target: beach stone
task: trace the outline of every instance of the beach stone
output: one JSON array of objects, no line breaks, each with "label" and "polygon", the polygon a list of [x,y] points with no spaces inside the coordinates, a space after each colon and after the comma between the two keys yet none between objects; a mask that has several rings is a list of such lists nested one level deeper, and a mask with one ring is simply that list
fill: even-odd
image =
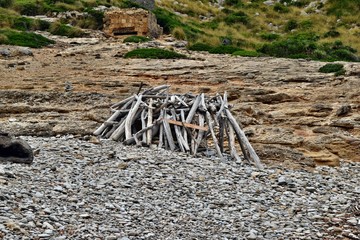
[{"label": "beach stone", "polygon": [[32,163],[34,158],[32,149],[28,143],[22,139],[16,138],[7,133],[0,133],[0,162],[3,161],[7,162],[22,163],[30,164]]}]

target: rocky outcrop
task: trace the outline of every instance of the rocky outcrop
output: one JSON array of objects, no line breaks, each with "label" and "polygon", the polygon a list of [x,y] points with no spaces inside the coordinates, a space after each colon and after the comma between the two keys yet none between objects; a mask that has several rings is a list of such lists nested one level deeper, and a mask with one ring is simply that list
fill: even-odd
[{"label": "rocky outcrop", "polygon": [[7,162],[22,163],[31,164],[33,161],[34,155],[33,157],[33,152],[31,148],[27,142],[23,140],[18,138],[14,138],[14,137],[7,133],[1,133],[0,131],[0,162]]},{"label": "rocky outcrop", "polygon": [[[71,134],[81,136],[91,134],[109,115],[109,107],[113,103],[137,93],[142,81],[143,89],[163,84],[171,84],[171,92],[182,93],[188,92],[213,94],[227,91],[232,113],[241,124],[250,141],[263,162],[292,166],[339,165],[341,160],[360,162],[360,91],[360,63],[343,63],[346,71],[344,77],[317,72],[326,63],[298,59],[252,58],[236,57],[192,52],[176,47],[176,43],[158,40],[150,41],[152,45],[162,48],[171,48],[189,55],[189,59],[170,60],[148,59],[125,59],[119,56],[136,47],[147,47],[149,43],[139,44],[120,44],[111,38],[93,45],[82,45],[69,47],[33,50],[35,58],[28,56],[16,58],[0,59],[0,121],[1,129],[19,135],[53,136]],[[14,62],[28,62],[20,75],[16,68],[7,68],[8,64]],[[67,82],[71,82],[72,92],[64,92]]]}]

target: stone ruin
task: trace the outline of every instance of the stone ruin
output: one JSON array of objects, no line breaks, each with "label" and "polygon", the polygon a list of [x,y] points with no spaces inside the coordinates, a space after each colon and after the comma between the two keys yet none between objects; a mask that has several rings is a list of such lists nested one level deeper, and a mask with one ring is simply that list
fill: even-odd
[{"label": "stone ruin", "polygon": [[104,28],[103,30],[106,36],[111,37],[115,37],[123,35],[133,35],[146,36],[150,37],[157,38],[163,33],[163,29],[157,24],[157,20],[155,15],[148,11],[144,9],[137,9],[133,8],[131,9],[119,9],[111,11],[105,12],[104,21]]}]

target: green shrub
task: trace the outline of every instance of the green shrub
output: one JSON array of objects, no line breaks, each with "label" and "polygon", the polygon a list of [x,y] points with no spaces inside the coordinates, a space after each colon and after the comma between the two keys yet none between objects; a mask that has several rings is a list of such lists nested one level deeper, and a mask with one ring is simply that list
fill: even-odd
[{"label": "green shrub", "polygon": [[333,38],[341,36],[339,35],[341,34],[337,31],[333,29],[331,30],[330,30],[324,34],[325,39],[326,38],[331,37]]},{"label": "green shrub", "polygon": [[40,48],[47,45],[55,43],[54,41],[46,38],[38,34],[26,32],[17,31],[8,29],[0,29],[0,35],[5,36],[5,38],[3,38],[3,44],[22,46],[30,47],[35,48]]},{"label": "green shrub", "polygon": [[312,1],[310,0],[300,0],[296,1],[293,1],[292,0],[291,5],[301,8],[299,7],[304,7],[310,3]]},{"label": "green shrub", "polygon": [[194,51],[207,51],[207,52],[211,50],[213,47],[207,44],[203,43],[196,43],[192,45],[187,49]]},{"label": "green shrub", "polygon": [[326,64],[319,69],[319,72],[324,73],[335,73],[341,71],[342,73],[344,69],[344,65],[343,64],[339,64],[330,63]]},{"label": "green shrub", "polygon": [[291,36],[284,40],[276,41],[270,44],[266,44],[261,47],[258,51],[265,54],[272,56],[279,57],[288,57],[290,56],[297,57],[301,54],[305,54],[301,56],[311,57],[313,53],[317,48],[317,44],[316,42],[319,38],[318,36],[312,33],[308,34],[299,34]]},{"label": "green shrub", "polygon": [[45,31],[49,29],[50,25],[50,23],[46,21],[42,20],[35,19],[24,17],[15,17],[12,22],[11,28],[22,31],[27,31],[34,30],[32,31],[38,30]]},{"label": "green shrub", "polygon": [[139,43],[143,42],[147,42],[151,40],[152,39],[147,38],[149,37],[139,36],[130,36],[126,38],[123,41],[124,43],[129,42]]},{"label": "green shrub", "polygon": [[290,12],[290,9],[282,4],[280,3],[276,3],[273,8],[274,8],[274,11],[281,13],[286,13]]},{"label": "green shrub", "polygon": [[141,58],[160,59],[169,59],[186,58],[186,56],[182,54],[177,53],[172,51],[155,48],[150,48],[146,49],[136,49],[129,52],[125,54],[124,58]]},{"label": "green shrub", "polygon": [[356,62],[359,61],[359,58],[354,54],[348,50],[344,49],[337,49],[335,50],[330,52],[330,54],[333,58],[337,60],[350,61]]},{"label": "green shrub", "polygon": [[85,34],[81,29],[63,24],[59,22],[55,22],[50,25],[49,31],[50,33],[55,35],[66,36],[70,38],[79,37],[81,37],[85,35]]},{"label": "green shrub", "polygon": [[90,15],[90,19],[88,21],[89,23],[91,18],[93,21],[94,19],[95,25],[94,23],[90,24],[89,24],[88,28],[95,29],[102,29],[103,27],[104,12],[100,11],[99,11],[92,9],[87,8],[87,9],[83,10],[86,12]]},{"label": "green shrub", "polygon": [[165,34],[171,34],[172,31],[177,27],[179,27],[183,29],[185,33],[187,41],[188,40],[190,40],[195,41],[199,35],[203,35],[206,34],[202,31],[193,27],[191,24],[185,24],[181,22],[179,17],[173,13],[161,8],[157,8],[152,12],[156,15],[158,24],[163,27],[163,30]]},{"label": "green shrub", "polygon": [[13,4],[13,0],[0,0],[0,7],[4,8],[8,8],[12,6]]},{"label": "green shrub", "polygon": [[340,0],[342,1],[336,0],[329,0],[326,5],[329,6],[327,10],[327,14],[337,16],[339,19],[341,16],[348,15],[358,15],[360,11],[360,0]]},{"label": "green shrub", "polygon": [[224,18],[225,23],[229,25],[240,23],[245,25],[249,24],[250,19],[249,19],[248,15],[241,11],[237,11],[239,12],[232,13],[228,15]]},{"label": "green shrub", "polygon": [[210,52],[208,53],[217,54],[231,54],[237,51],[240,51],[244,49],[242,49],[237,47],[231,46],[230,45],[224,46],[223,45],[221,46],[214,47],[208,51]]},{"label": "green shrub", "polygon": [[20,17],[15,19],[12,25],[12,28],[23,31],[35,30],[35,20],[30,18],[22,17]]},{"label": "green shrub", "polygon": [[305,21],[301,21],[300,24],[299,24],[302,29],[307,30],[311,29],[313,26],[313,22],[310,20],[303,20]]},{"label": "green shrub", "polygon": [[261,56],[258,52],[254,51],[240,50],[242,51],[237,51],[232,53],[232,55],[236,56],[251,57],[257,57]]},{"label": "green shrub", "polygon": [[27,2],[23,3],[16,3],[15,9],[22,15],[32,16],[39,15],[43,13],[41,5],[36,3],[37,2]]},{"label": "green shrub", "polygon": [[225,0],[224,3],[225,6],[229,6],[240,7],[244,6],[244,3],[240,0]]},{"label": "green shrub", "polygon": [[214,20],[207,22],[200,23],[202,24],[200,25],[206,28],[209,28],[213,30],[217,29],[219,25],[219,21],[215,19]]},{"label": "green shrub", "polygon": [[176,39],[181,40],[185,40],[186,38],[186,34],[183,28],[179,27],[177,27],[173,29],[171,33],[172,36]]},{"label": "green shrub", "polygon": [[264,33],[260,35],[261,38],[265,40],[272,41],[276,40],[280,38],[280,35],[272,33]]},{"label": "green shrub", "polygon": [[142,6],[130,0],[122,0],[119,6],[121,8],[143,8]]},{"label": "green shrub", "polygon": [[290,32],[292,30],[297,28],[298,26],[298,24],[296,20],[292,19],[288,21],[285,26],[285,31]]}]

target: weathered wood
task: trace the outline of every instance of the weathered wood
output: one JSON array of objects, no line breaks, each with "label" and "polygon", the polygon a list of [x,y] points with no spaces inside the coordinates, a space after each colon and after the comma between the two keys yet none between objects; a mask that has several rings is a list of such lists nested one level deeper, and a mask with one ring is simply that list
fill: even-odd
[{"label": "weathered wood", "polygon": [[224,124],[227,131],[226,131],[228,138],[228,142],[230,153],[230,155],[234,158],[239,162],[243,162],[242,161],[240,157],[237,152],[235,144],[235,137],[234,130],[232,126],[232,124],[227,121],[226,120],[225,124]]},{"label": "weathered wood", "polygon": [[[195,144],[193,151],[195,155],[196,154],[199,147],[201,143],[201,142],[203,139],[205,131],[209,131],[207,130],[199,130],[195,143]],[[205,118],[204,116],[200,114],[199,117],[199,124],[202,128],[205,124]]]},{"label": "weathered wood", "polygon": [[[134,134],[133,137],[130,138],[124,141],[123,143],[126,145],[132,144],[133,142],[137,140],[139,135],[142,134],[150,129],[154,128],[163,122],[161,121],[163,120],[156,120],[152,125],[145,127],[147,128],[142,129]],[[141,142],[139,141],[138,141],[139,143]]]},{"label": "weathered wood", "polygon": [[[190,149],[187,143],[184,139],[181,133],[180,126],[179,128],[176,124],[174,127],[176,136],[178,141],[178,143],[180,147],[183,152],[187,151],[191,150]],[[171,109],[174,111],[172,111],[173,115],[173,118],[176,119],[176,114],[174,110],[175,109]]]},{"label": "weathered wood", "polygon": [[218,144],[218,141],[215,134],[212,121],[210,113],[207,110],[206,112],[206,119],[207,123],[209,126],[210,131],[213,139],[213,143],[215,147],[217,153],[220,158],[223,158],[223,156],[221,152],[220,148]]},{"label": "weathered wood", "polygon": [[[105,129],[109,127],[110,127],[107,123],[111,122],[115,122],[115,120],[123,114],[129,112],[129,110],[124,110],[122,107],[120,110],[116,110],[112,116],[97,129],[93,134],[97,136],[103,134]],[[126,101],[128,102],[124,104],[124,107],[126,107],[131,104],[132,101]]]},{"label": "weathered wood", "polygon": [[135,99],[135,95],[130,97],[129,97],[117,103],[112,105],[111,108],[112,109],[118,109],[122,107],[124,105],[129,102],[131,102]]},{"label": "weathered wood", "polygon": [[[257,167],[262,168],[260,160],[234,117],[229,110],[229,105],[227,101],[227,93],[225,92],[223,96],[217,95],[210,98],[206,97],[203,93],[196,96],[189,94],[179,95],[169,94],[169,85],[163,85],[157,87],[148,89],[137,95],[132,96],[112,106],[113,113],[110,118],[101,125],[94,133],[103,137],[121,141],[125,144],[147,145],[156,144],[160,147],[174,151],[176,149],[194,154],[204,150],[201,146],[208,148],[207,138],[211,135],[211,144],[220,158],[222,158],[224,152],[229,151],[231,156],[238,161],[241,161],[235,144],[237,139],[243,153],[244,158],[254,163]],[[139,130],[138,122],[142,128]],[[223,144],[228,143],[228,148]]]},{"label": "weathered wood", "polygon": [[[187,133],[185,125],[182,129],[182,134],[185,141],[188,146],[189,144],[187,134]],[[183,109],[182,108],[180,112],[181,122],[185,123],[184,122],[186,121],[185,117],[185,113]]]},{"label": "weathered wood", "polygon": [[225,123],[225,119],[223,115],[218,121],[219,123],[219,144],[220,150],[223,154],[224,152],[224,137]]},{"label": "weathered wood", "polygon": [[164,130],[166,138],[167,141],[171,150],[174,151],[176,148],[173,137],[172,135],[170,126],[168,120],[170,120],[166,118],[168,118],[166,112],[164,115],[163,127],[164,125]]},{"label": "weathered wood", "polygon": [[125,125],[125,138],[126,140],[132,137],[131,128],[132,124],[135,119],[134,118],[139,108],[140,104],[142,101],[142,97],[140,96],[134,96],[137,97],[137,101],[133,108],[130,111],[127,117],[126,116]]},{"label": "weathered wood", "polygon": [[[146,128],[146,111],[144,108],[141,113],[141,117],[142,129]],[[146,132],[143,132],[142,136],[142,140],[145,144],[147,142],[146,138],[147,136]]]},{"label": "weathered wood", "polygon": [[230,122],[234,128],[234,129],[239,141],[240,142],[245,145],[249,152],[251,158],[259,169],[263,169],[263,167],[258,156],[251,145],[247,138],[245,134],[240,127],[228,109],[225,109],[226,114]]},{"label": "weathered wood", "polygon": [[[151,124],[152,126],[153,118],[153,110],[152,106],[153,104],[153,100],[154,99],[150,98],[149,103],[148,115],[147,122],[147,126],[148,128]],[[149,146],[152,142],[152,128],[150,129],[146,132],[147,137],[146,135],[147,142],[146,142]]]},{"label": "weathered wood", "polygon": [[201,100],[201,96],[199,96],[201,95],[197,96],[190,110],[186,119],[186,123],[191,123],[192,120],[195,114],[196,110],[197,110]]},{"label": "weathered wood", "polygon": [[199,130],[206,131],[208,130],[208,127],[201,126],[197,125],[184,122],[182,122],[170,119],[166,119],[166,120],[168,123],[180,126],[185,126],[185,127]]}]

